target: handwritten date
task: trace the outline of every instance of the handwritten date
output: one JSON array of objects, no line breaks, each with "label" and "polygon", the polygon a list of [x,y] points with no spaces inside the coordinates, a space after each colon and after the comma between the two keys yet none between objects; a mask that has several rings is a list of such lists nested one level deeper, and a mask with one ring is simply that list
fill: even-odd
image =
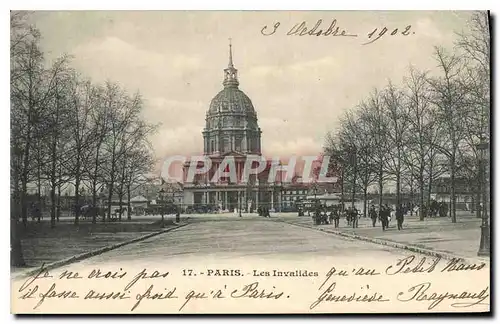
[{"label": "handwritten date", "polygon": [[[303,21],[294,25],[286,32],[286,36],[303,36],[342,37],[355,38],[360,37],[357,33],[351,32],[346,29],[339,26],[337,20],[333,19],[326,29],[323,25],[323,20],[319,19],[313,24]],[[373,28],[363,36],[367,39],[361,44],[364,45],[371,44],[381,39],[381,38],[401,36],[408,36],[416,33],[412,31],[412,25],[407,25],[402,27],[392,27],[390,28],[386,26]],[[275,35],[280,28],[282,22],[276,22],[272,27],[265,25],[261,30],[261,34],[265,36],[270,36]]]}]

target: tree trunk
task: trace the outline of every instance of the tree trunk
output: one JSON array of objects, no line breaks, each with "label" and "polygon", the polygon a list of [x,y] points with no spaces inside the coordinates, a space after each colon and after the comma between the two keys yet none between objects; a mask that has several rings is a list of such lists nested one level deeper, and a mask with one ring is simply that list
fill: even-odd
[{"label": "tree trunk", "polygon": [[39,161],[37,168],[37,205],[38,203],[39,212],[37,215],[37,222],[40,223],[41,221],[41,216],[43,211],[42,207],[41,188],[41,166]]},{"label": "tree trunk", "polygon": [[127,220],[131,220],[131,195],[130,184],[128,184],[127,187],[127,209],[128,211],[127,216]]},{"label": "tree trunk", "polygon": [[396,179],[396,208],[399,208],[401,203],[401,177],[400,172],[397,172]]},{"label": "tree trunk", "polygon": [[119,220],[121,223],[122,219],[123,212],[122,208],[123,198],[122,188],[120,188],[119,201]]},{"label": "tree trunk", "polygon": [[18,267],[26,265],[23,254],[22,249],[21,240],[19,235],[18,224],[17,219],[19,215],[15,214],[11,216],[10,223],[10,235],[11,251],[10,255],[11,259],[11,266]]},{"label": "tree trunk", "polygon": [[357,166],[356,155],[354,158],[354,165],[353,180],[352,197],[351,207],[354,208],[354,204],[356,191],[356,187],[357,173]]},{"label": "tree trunk", "polygon": [[378,180],[379,192],[379,199],[378,203],[379,207],[378,211],[379,213],[379,218],[381,218],[381,212],[383,201],[383,172],[382,165],[381,163],[379,170]]},{"label": "tree trunk", "polygon": [[[108,187],[109,192],[108,194],[108,198],[107,211],[108,221],[111,220],[112,197],[114,188],[113,183],[114,179],[112,179],[112,180]],[[103,221],[104,223],[104,220]]]},{"label": "tree trunk", "polygon": [[[97,202],[97,182],[98,172],[99,162],[99,158],[100,144],[96,149],[96,153],[94,169],[92,183],[92,202],[93,206],[96,206]],[[97,219],[97,212],[93,212],[95,213],[92,213],[92,223],[96,225]],[[101,203],[98,210],[102,213],[101,207],[102,208],[103,208],[102,204]],[[105,222],[105,212],[103,215],[103,222]]]},{"label": "tree trunk", "polygon": [[114,188],[115,176],[116,163],[115,158],[116,160],[115,152],[113,152],[111,160],[110,180],[109,187],[108,186],[109,191],[108,196],[108,204],[107,208],[108,212],[108,220],[112,219],[111,218],[111,213],[112,197]]},{"label": "tree trunk", "polygon": [[61,209],[61,186],[62,186],[61,182],[60,182],[57,187],[57,202],[56,217],[58,223],[60,221]]},{"label": "tree trunk", "polygon": [[482,211],[480,205],[482,189],[482,180],[481,171],[478,171],[477,174],[476,196],[474,204],[474,206],[476,214],[476,218],[481,218],[482,214],[481,215]]},{"label": "tree trunk", "polygon": [[455,152],[453,152],[451,160],[451,167],[450,188],[450,207],[451,219],[452,223],[456,223],[456,193],[455,174],[456,170],[455,163]]},{"label": "tree trunk", "polygon": [[[22,181],[21,188],[21,214],[22,222],[25,228],[27,225],[27,206],[28,202],[27,195],[27,186],[29,170],[29,151],[31,143],[30,142],[30,132],[28,131],[27,139],[26,141],[23,160],[23,169],[21,183]],[[29,124],[28,127],[32,127]]]},{"label": "tree trunk", "polygon": [[419,171],[419,180],[418,178],[419,184],[419,189],[420,193],[419,200],[419,220],[422,221],[423,221],[426,215],[424,213],[424,185],[423,172],[423,168],[421,167]]},{"label": "tree trunk", "polygon": [[51,187],[50,195],[51,203],[51,227],[54,228],[56,224],[56,147],[57,149],[56,142],[56,138],[54,135],[52,146],[52,151],[51,158],[52,156],[51,167],[50,181]]},{"label": "tree trunk", "polygon": [[364,205],[363,216],[364,217],[366,218],[367,216],[367,189],[368,189],[366,185],[363,190],[363,202],[364,200],[363,205]]},{"label": "tree trunk", "polygon": [[342,165],[341,176],[341,180],[340,184],[341,190],[341,209],[343,213],[344,211],[344,200],[345,202],[344,195],[344,174],[343,167]]},{"label": "tree trunk", "polygon": [[19,178],[17,168],[13,175],[14,186],[13,199],[13,204],[10,217],[10,229],[11,259],[11,266],[25,266],[25,261],[23,256],[22,249],[21,240],[19,234],[18,222],[19,218],[19,212],[21,211],[20,204],[19,182]]},{"label": "tree trunk", "polygon": [[[122,164],[122,169],[120,182],[119,189],[119,220],[121,223],[123,212],[122,207],[124,191],[125,173],[125,163]],[[124,161],[127,159],[123,158],[123,162]]]},{"label": "tree trunk", "polygon": [[396,177],[396,209],[401,207],[401,157],[400,148],[398,148],[398,157]]},{"label": "tree trunk", "polygon": [[51,205],[51,228],[55,228],[56,224],[56,187],[54,184],[54,182],[52,182],[53,186],[52,184],[50,193]]},{"label": "tree trunk", "polygon": [[427,206],[426,208],[428,212],[430,211],[431,197],[432,188],[433,182],[433,161],[431,158],[430,162],[429,171],[429,181],[428,185],[427,202]]},{"label": "tree trunk", "polygon": [[410,204],[409,202],[410,210],[410,216],[413,216],[413,208],[412,208],[414,200],[414,196],[413,175],[411,175],[410,179]]},{"label": "tree trunk", "polygon": [[79,193],[80,179],[80,162],[79,153],[77,152],[76,170],[75,175],[75,207],[76,205],[75,211],[75,215],[74,224],[77,225],[79,224],[80,209],[79,207],[80,191]]}]

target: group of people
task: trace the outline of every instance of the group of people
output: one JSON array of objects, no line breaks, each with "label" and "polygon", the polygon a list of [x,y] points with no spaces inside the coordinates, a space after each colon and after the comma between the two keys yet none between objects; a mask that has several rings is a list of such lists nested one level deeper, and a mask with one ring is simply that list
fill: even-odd
[{"label": "group of people", "polygon": [[335,228],[339,228],[340,218],[343,217],[346,219],[348,226],[352,226],[353,228],[357,228],[358,224],[359,212],[356,207],[349,207],[342,212],[342,205],[337,205],[329,206],[318,204],[315,209],[313,217],[315,224],[319,225],[326,224],[334,224]]},{"label": "group of people", "polygon": [[432,200],[429,205],[425,204],[423,207],[424,215],[431,217],[437,217],[437,216],[441,217],[445,217],[448,215],[448,211],[449,207],[447,202],[437,202],[436,200]]},{"label": "group of people", "polygon": [[[354,206],[350,206],[347,208],[343,209],[341,205],[326,206],[318,204],[315,208],[313,218],[315,225],[332,224],[338,229],[341,217],[345,218],[348,226],[352,226],[352,228],[358,228],[358,222],[360,215],[359,210]],[[373,227],[376,227],[377,219],[381,224],[383,232],[388,229],[391,218],[391,214],[393,210],[388,204],[382,205],[378,211],[373,203],[369,208],[368,216],[371,218]],[[408,211],[408,206],[400,205],[395,208],[395,215],[398,230],[403,230],[404,216]]]},{"label": "group of people", "polygon": [[258,215],[263,217],[270,218],[270,211],[268,207],[266,206],[259,206],[257,209]]}]

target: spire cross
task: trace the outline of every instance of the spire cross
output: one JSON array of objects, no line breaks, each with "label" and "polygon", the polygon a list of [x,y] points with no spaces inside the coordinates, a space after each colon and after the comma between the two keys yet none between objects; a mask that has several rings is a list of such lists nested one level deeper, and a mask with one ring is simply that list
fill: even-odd
[{"label": "spire cross", "polygon": [[235,66],[233,66],[232,53],[232,42],[231,44],[232,38],[229,38],[229,67],[231,68]]}]

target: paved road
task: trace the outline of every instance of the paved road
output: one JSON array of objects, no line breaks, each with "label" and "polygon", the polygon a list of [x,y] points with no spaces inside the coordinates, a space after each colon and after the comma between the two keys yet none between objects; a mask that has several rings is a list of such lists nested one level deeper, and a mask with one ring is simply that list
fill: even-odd
[{"label": "paved road", "polygon": [[[101,312],[117,313],[130,311],[136,301],[148,296],[134,312],[165,312],[220,313],[231,311],[243,313],[256,312],[307,312],[320,294],[319,290],[334,286],[333,294],[351,296],[354,292],[359,296],[378,292],[391,300],[395,300],[398,292],[405,292],[425,280],[433,283],[437,292],[448,291],[457,292],[456,282],[465,283],[458,289],[470,289],[475,292],[488,286],[489,278],[487,269],[481,272],[453,273],[432,272],[424,278],[418,273],[387,277],[383,270],[397,266],[398,259],[411,255],[406,251],[341,237],[271,219],[250,216],[226,218],[216,217],[211,221],[206,217],[183,227],[134,244],[130,244],[71,265],[69,271],[76,271],[83,275],[101,273],[101,277],[91,281],[65,280],[56,282],[58,290],[69,289],[82,292],[94,291],[103,294],[119,291],[131,296],[131,300],[89,300],[85,305]],[[346,303],[339,305],[326,302],[313,311],[324,312],[384,312],[405,311],[404,307],[393,303],[382,303],[375,306]],[[229,292],[249,290],[254,287],[247,299],[223,299],[193,297],[195,293],[210,296],[217,289],[227,296]],[[43,308],[64,311],[67,304],[60,300],[46,301]],[[430,303],[415,302],[405,310],[427,311]],[[281,291],[286,298],[271,301],[261,294]],[[178,298],[167,301],[162,294],[166,294],[173,286]],[[46,280],[41,290],[49,289],[50,281]],[[189,299],[186,309],[182,306]],[[322,288],[325,282],[331,283]]]},{"label": "paved road", "polygon": [[354,256],[358,259],[394,260],[398,257],[404,256],[406,252],[401,250],[344,238],[337,236],[257,217],[250,218],[196,222],[176,230],[96,256],[81,262],[84,266],[107,263],[126,263],[130,262],[153,263],[163,260],[171,262],[198,258],[219,260],[232,258],[255,257],[262,259],[298,260],[322,257],[343,257],[348,258]]}]

